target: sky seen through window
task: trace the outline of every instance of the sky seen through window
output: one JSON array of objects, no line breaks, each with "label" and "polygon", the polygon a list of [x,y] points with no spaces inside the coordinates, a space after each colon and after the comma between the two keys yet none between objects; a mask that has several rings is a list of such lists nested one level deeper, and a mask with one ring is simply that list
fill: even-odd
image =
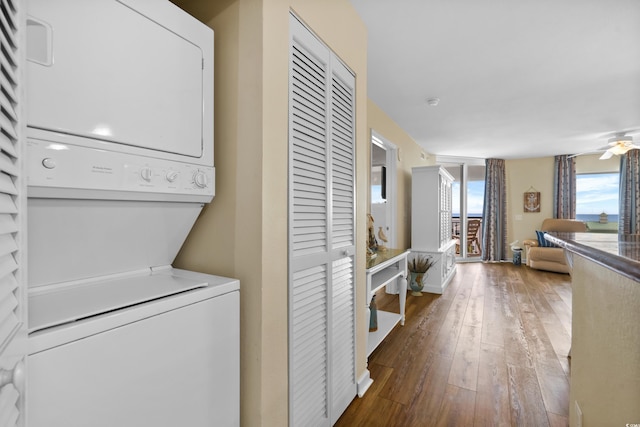
[{"label": "sky seen through window", "polygon": [[604,212],[610,215],[618,215],[619,172],[613,173],[578,174],[576,178],[576,215],[598,215]]}]

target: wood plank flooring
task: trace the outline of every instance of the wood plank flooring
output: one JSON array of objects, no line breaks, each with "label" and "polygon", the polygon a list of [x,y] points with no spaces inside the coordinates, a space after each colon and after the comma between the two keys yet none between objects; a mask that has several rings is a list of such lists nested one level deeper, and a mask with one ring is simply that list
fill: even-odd
[{"label": "wood plank flooring", "polygon": [[[569,358],[571,323],[571,289],[569,275],[543,272],[507,263],[493,264],[467,263],[458,265],[457,273],[443,295],[425,294],[421,297],[407,296],[406,326],[397,326],[369,358],[369,369],[374,382],[363,398],[356,398],[335,425],[341,427],[366,426],[521,426],[544,427],[568,426],[569,402]],[[382,310],[398,312],[398,297],[386,295],[383,290],[377,294],[377,306]]]}]

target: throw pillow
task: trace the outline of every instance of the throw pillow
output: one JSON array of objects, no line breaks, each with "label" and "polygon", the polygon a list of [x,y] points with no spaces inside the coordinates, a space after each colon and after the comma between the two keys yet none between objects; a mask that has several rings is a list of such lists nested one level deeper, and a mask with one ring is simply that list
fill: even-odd
[{"label": "throw pillow", "polygon": [[557,247],[556,245],[546,240],[544,237],[545,232],[536,230],[537,238],[539,247]]}]

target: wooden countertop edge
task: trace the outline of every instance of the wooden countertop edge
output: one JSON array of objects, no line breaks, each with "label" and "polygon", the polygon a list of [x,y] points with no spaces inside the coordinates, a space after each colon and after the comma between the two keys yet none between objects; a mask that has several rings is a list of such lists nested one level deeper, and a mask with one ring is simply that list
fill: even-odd
[{"label": "wooden countertop edge", "polygon": [[640,282],[640,262],[601,250],[596,247],[582,244],[572,240],[559,237],[550,232],[545,234],[545,239],[567,250],[590,260],[621,275],[637,282]]}]

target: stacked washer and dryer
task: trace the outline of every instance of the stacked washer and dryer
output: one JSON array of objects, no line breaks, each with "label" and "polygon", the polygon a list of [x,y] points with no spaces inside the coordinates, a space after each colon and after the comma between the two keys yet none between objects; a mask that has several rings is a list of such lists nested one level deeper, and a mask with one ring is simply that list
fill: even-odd
[{"label": "stacked washer and dryer", "polygon": [[213,199],[215,186],[213,162],[213,31],[166,0],[93,0],[89,3],[70,0],[29,0],[27,30],[27,119],[29,342],[27,390],[27,420],[30,427],[115,426],[239,426],[239,282],[234,279],[175,269],[170,266],[204,205]]}]

